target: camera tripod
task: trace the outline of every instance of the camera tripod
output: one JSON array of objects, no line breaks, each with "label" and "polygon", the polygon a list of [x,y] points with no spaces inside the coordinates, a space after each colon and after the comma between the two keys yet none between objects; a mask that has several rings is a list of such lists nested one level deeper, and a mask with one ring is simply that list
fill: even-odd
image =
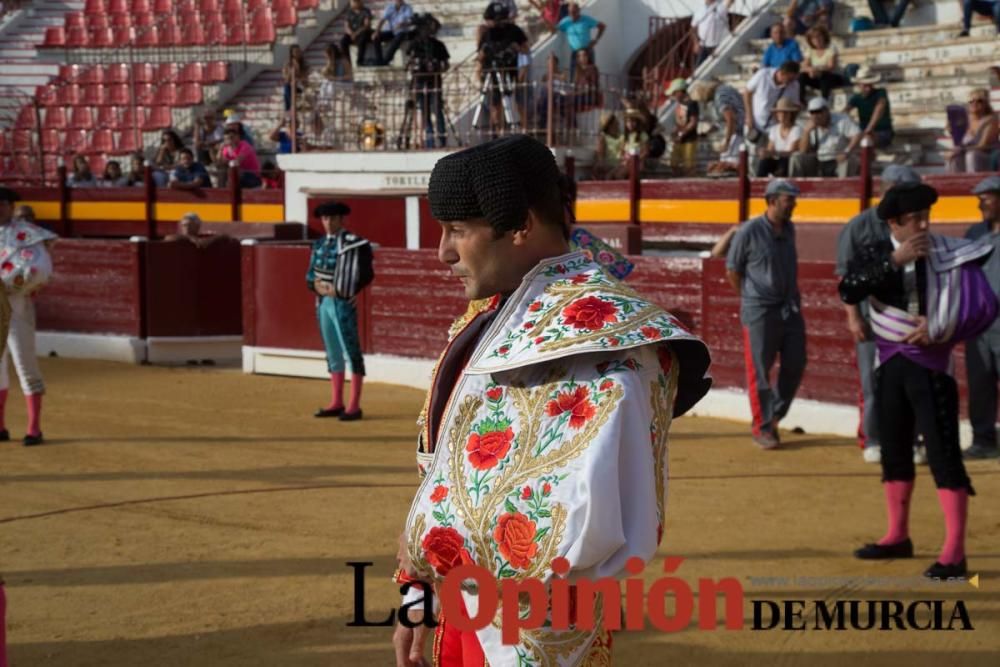
[{"label": "camera tripod", "polygon": [[[396,150],[408,150],[411,146],[411,138],[412,126],[416,109],[416,94],[422,94],[423,105],[422,115],[425,126],[429,121],[433,124],[439,105],[447,127],[455,143],[459,147],[463,146],[453,122],[448,112],[448,107],[443,95],[443,88],[419,88],[414,78],[410,86],[410,95],[404,106],[404,112],[396,142]],[[438,97],[434,105],[429,103],[430,90],[435,90]],[[447,135],[442,135],[440,139],[445,139]]]},{"label": "camera tripod", "polygon": [[512,100],[511,74],[490,68],[485,74],[481,91],[480,101],[475,111],[472,121],[473,128],[478,129],[482,111],[488,105],[492,106],[491,92],[495,90],[499,92],[504,119],[508,127],[516,129],[520,127],[520,120],[515,106]]}]

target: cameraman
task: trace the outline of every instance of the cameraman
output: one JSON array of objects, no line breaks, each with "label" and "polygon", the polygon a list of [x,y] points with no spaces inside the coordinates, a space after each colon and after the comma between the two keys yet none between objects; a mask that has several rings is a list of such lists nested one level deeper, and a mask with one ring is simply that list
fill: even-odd
[{"label": "cameraman", "polygon": [[[490,89],[490,119],[492,128],[502,127],[502,90],[513,86],[518,77],[518,68],[530,51],[526,34],[509,19],[509,12],[502,2],[493,2],[487,7],[483,18],[490,23],[490,27],[485,31],[479,45],[478,54],[481,81],[496,74],[498,86],[494,85],[492,78],[488,85]],[[520,115],[523,117],[523,108]]]},{"label": "cameraman", "polygon": [[433,148],[435,144],[435,135],[434,120],[436,116],[438,146],[442,148],[446,146],[446,133],[443,106],[442,73],[448,70],[450,55],[446,47],[435,35],[440,25],[436,19],[428,13],[414,17],[415,36],[407,48],[407,66],[411,76],[411,92],[414,103],[420,108],[425,124],[425,148]]}]

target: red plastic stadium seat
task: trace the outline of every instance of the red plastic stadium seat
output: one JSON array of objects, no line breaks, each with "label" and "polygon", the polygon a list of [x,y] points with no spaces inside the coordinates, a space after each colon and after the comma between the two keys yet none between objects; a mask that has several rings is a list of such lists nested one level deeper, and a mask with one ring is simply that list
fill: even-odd
[{"label": "red plastic stadium seat", "polygon": [[152,6],[150,0],[132,0],[131,7],[132,14],[147,13],[152,13]]},{"label": "red plastic stadium seat", "polygon": [[200,8],[196,0],[177,0],[175,7],[177,13],[181,14],[200,13]]},{"label": "red plastic stadium seat", "polygon": [[290,6],[288,7],[280,8],[276,10],[274,18],[274,25],[278,27],[285,27],[294,26],[298,23],[296,9]]},{"label": "red plastic stadium seat", "polygon": [[211,45],[220,45],[225,43],[226,35],[226,29],[224,21],[215,22],[214,21],[206,23],[206,44]]},{"label": "red plastic stadium seat", "polygon": [[77,76],[75,77],[75,81],[81,84],[85,84],[90,85],[103,83],[105,78],[105,70],[103,66],[97,65],[78,70]]},{"label": "red plastic stadium seat", "polygon": [[89,34],[90,37],[89,42],[89,47],[103,48],[115,46],[114,37],[111,28],[104,28],[100,29],[92,29]]},{"label": "red plastic stadium seat", "polygon": [[159,106],[150,108],[145,121],[142,126],[143,131],[154,131],[166,129],[171,127],[173,123],[170,108],[166,107]]},{"label": "red plastic stadium seat", "polygon": [[236,23],[228,23],[223,26],[224,33],[223,38],[223,44],[231,46],[238,46],[248,42],[245,26],[240,22]]},{"label": "red plastic stadium seat", "polygon": [[205,66],[201,63],[194,62],[185,64],[180,71],[177,80],[181,83],[203,83],[207,81],[206,77]]},{"label": "red plastic stadium seat", "polygon": [[15,129],[27,129],[37,127],[37,118],[35,108],[31,105],[26,105],[21,108],[18,114],[14,124]]},{"label": "red plastic stadium seat", "polygon": [[209,82],[222,82],[228,80],[228,63],[221,61],[212,61],[207,64],[207,69],[206,74]]},{"label": "red plastic stadium seat", "polygon": [[67,29],[74,28],[86,28],[85,15],[81,12],[70,12],[65,15],[65,20],[64,24]]},{"label": "red plastic stadium seat", "polygon": [[242,13],[243,9],[244,1],[242,0],[223,0],[222,6],[225,13]]},{"label": "red plastic stadium seat", "polygon": [[249,14],[252,14],[261,8],[271,6],[276,9],[280,6],[286,6],[289,4],[288,0],[247,0],[246,5],[246,9]]},{"label": "red plastic stadium seat", "polygon": [[176,83],[168,82],[158,86],[152,104],[159,106],[174,106],[177,102],[177,92]]},{"label": "red plastic stadium seat", "polygon": [[130,28],[133,24],[133,19],[130,13],[122,13],[120,14],[112,14],[110,23],[112,27],[119,27]]},{"label": "red plastic stadium seat", "polygon": [[117,129],[119,126],[121,115],[119,107],[107,105],[98,107],[98,111],[96,125],[100,128],[106,128]]},{"label": "red plastic stadium seat", "polygon": [[105,74],[104,77],[106,82],[110,84],[115,83],[127,83],[129,80],[129,74],[128,65],[124,63],[119,63],[106,66]]},{"label": "red plastic stadium seat", "polygon": [[103,175],[105,170],[107,159],[102,155],[90,155],[88,158],[89,165],[92,173],[96,178],[101,178]]},{"label": "red plastic stadium seat", "polygon": [[93,153],[108,153],[113,152],[114,148],[113,138],[111,130],[107,129],[98,129],[93,132],[91,138],[88,152]]},{"label": "red plastic stadium seat", "polygon": [[84,14],[89,15],[102,15],[106,13],[106,0],[86,0],[84,6]]},{"label": "red plastic stadium seat", "polygon": [[48,47],[62,47],[66,45],[66,35],[63,27],[48,27],[46,30],[43,46]]},{"label": "red plastic stadium seat", "polygon": [[157,14],[173,14],[175,11],[175,4],[173,0],[154,0],[153,5],[153,11]]},{"label": "red plastic stadium seat", "polygon": [[89,106],[77,106],[72,108],[71,121],[68,127],[78,129],[92,129],[94,126],[94,120]]},{"label": "red plastic stadium seat", "polygon": [[25,152],[32,151],[35,134],[33,130],[27,129],[16,129],[12,131],[12,148],[14,152]]},{"label": "red plastic stadium seat", "polygon": [[[59,158],[55,155],[45,155],[43,158],[43,166],[45,179],[50,183],[58,180],[58,172]],[[37,162],[33,160],[32,163],[32,175],[37,175],[38,169]]]},{"label": "red plastic stadium seat", "polygon": [[116,147],[115,152],[118,154],[132,153],[140,149],[139,141],[138,143],[135,130],[130,129],[117,134],[115,143]]},{"label": "red plastic stadium seat", "polygon": [[248,43],[253,44],[269,44],[274,42],[276,38],[274,26],[269,16],[266,18],[256,19],[249,32]]},{"label": "red plastic stadium seat", "polygon": [[297,5],[298,9],[302,10],[311,9],[317,9],[319,6],[319,0],[298,0]]},{"label": "red plastic stadium seat", "polygon": [[92,106],[101,106],[110,104],[109,89],[102,84],[91,84],[83,87],[83,93],[82,104]]},{"label": "red plastic stadium seat", "polygon": [[59,131],[54,129],[42,129],[39,134],[39,138],[41,142],[41,147],[44,153],[51,154],[57,154],[61,153],[61,149],[62,143]]},{"label": "red plastic stadium seat", "polygon": [[65,43],[66,47],[86,47],[89,42],[89,35],[87,29],[82,26],[75,26],[67,29]]},{"label": "red plastic stadium seat", "polygon": [[135,63],[132,67],[132,76],[134,81],[138,83],[150,83],[155,81],[155,71],[153,65],[149,63]]},{"label": "red plastic stadium seat", "polygon": [[206,34],[199,15],[195,14],[189,14],[187,15],[182,15],[178,45],[183,46],[203,46],[207,44]]},{"label": "red plastic stadium seat", "polygon": [[129,15],[131,11],[131,8],[129,0],[108,0],[107,9],[107,13],[114,15]]},{"label": "red plastic stadium seat", "polygon": [[133,41],[134,35],[133,28],[126,26],[112,26],[112,37],[116,45],[125,45],[130,43]]},{"label": "red plastic stadium seat", "polygon": [[79,104],[82,98],[81,87],[77,84],[64,84],[56,88],[56,93],[57,103],[61,105],[68,106]]},{"label": "red plastic stadium seat", "polygon": [[126,106],[121,116],[118,127],[124,129],[129,129],[137,127],[141,125],[140,120],[145,120],[145,108],[132,106]]},{"label": "red plastic stadium seat", "polygon": [[132,25],[137,27],[140,26],[151,26],[156,24],[156,18],[151,12],[141,12],[132,14]]},{"label": "red plastic stadium seat", "polygon": [[62,139],[62,149],[68,153],[80,153],[84,152],[88,145],[88,138],[86,130],[68,130],[64,132]]},{"label": "red plastic stadium seat", "polygon": [[160,45],[159,30],[154,26],[143,26],[136,28],[136,37],[134,41],[135,45],[139,47],[155,47]]},{"label": "red plastic stadium seat", "polygon": [[50,106],[55,105],[57,101],[56,94],[56,88],[54,84],[50,84],[43,86],[37,86],[36,89],[35,98],[41,106]]},{"label": "red plastic stadium seat", "polygon": [[181,30],[172,16],[166,17],[158,27],[158,46],[170,46],[181,45],[182,41],[182,37]]},{"label": "red plastic stadium seat", "polygon": [[200,8],[203,14],[212,13],[216,13],[221,11],[219,0],[200,0],[199,3]]},{"label": "red plastic stadium seat", "polygon": [[80,67],[76,65],[70,65],[64,64],[59,66],[59,72],[57,80],[69,82],[77,80],[80,72]]},{"label": "red plastic stadium seat", "polygon": [[161,63],[156,66],[155,82],[162,83],[170,81],[176,82],[178,77],[180,66],[176,63],[171,62],[169,63]]},{"label": "red plastic stadium seat", "polygon": [[202,103],[203,99],[202,89],[201,85],[192,83],[187,83],[179,86],[177,94],[177,100],[176,104],[180,106],[187,106],[198,105]]},{"label": "red plastic stadium seat", "polygon": [[67,126],[65,111],[62,107],[57,106],[48,108],[47,107],[43,122],[43,129],[61,129]]},{"label": "red plastic stadium seat", "polygon": [[108,15],[104,14],[100,14],[98,15],[87,15],[86,20],[87,28],[90,30],[95,30],[110,28],[110,20]]},{"label": "red plastic stadium seat", "polygon": [[136,104],[144,105],[148,105],[152,104],[155,97],[155,91],[153,85],[148,83],[138,83],[133,86],[134,94],[134,99]]},{"label": "red plastic stadium seat", "polygon": [[109,88],[109,93],[108,100],[111,105],[126,106],[132,104],[132,97],[129,83],[118,83],[116,84],[111,84]]}]

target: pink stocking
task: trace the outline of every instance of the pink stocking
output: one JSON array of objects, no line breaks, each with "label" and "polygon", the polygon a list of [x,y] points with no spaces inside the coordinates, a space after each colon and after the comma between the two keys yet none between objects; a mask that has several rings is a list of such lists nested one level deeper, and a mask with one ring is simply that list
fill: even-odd
[{"label": "pink stocking", "polygon": [[37,436],[41,434],[40,419],[42,404],[42,394],[30,394],[26,396],[28,420],[27,435]]},{"label": "pink stocking", "polygon": [[331,401],[326,409],[331,410],[340,409],[344,407],[343,398],[343,390],[345,378],[345,372],[330,372],[331,392]]},{"label": "pink stocking", "polygon": [[360,401],[363,384],[363,376],[358,374],[352,374],[351,381],[351,391],[350,402],[346,411],[348,414],[354,414],[358,412],[360,408]]},{"label": "pink stocking", "polygon": [[914,481],[886,481],[884,486],[888,517],[887,533],[877,544],[882,545],[889,545],[901,542],[909,537],[908,528],[908,518],[910,506],[910,500],[914,486]]},{"label": "pink stocking", "polygon": [[967,518],[968,500],[968,489],[950,489],[940,488],[938,492],[939,502],[945,517],[946,536],[938,562],[945,565],[957,564],[965,558],[964,543]]}]

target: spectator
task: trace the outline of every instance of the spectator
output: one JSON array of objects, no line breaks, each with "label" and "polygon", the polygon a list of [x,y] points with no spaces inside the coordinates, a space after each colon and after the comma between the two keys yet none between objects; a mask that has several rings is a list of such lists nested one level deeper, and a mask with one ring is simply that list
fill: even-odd
[{"label": "spectator", "polygon": [[[391,64],[396,52],[404,41],[410,37],[413,14],[412,7],[403,0],[395,0],[386,6],[381,19],[376,27],[374,41],[376,52],[376,57],[378,64],[383,66]],[[389,43],[388,51],[382,50],[385,42]]]},{"label": "spectator", "polygon": [[820,26],[831,29],[834,0],[793,0],[788,8],[784,22],[787,32],[791,35],[799,35],[816,26]]},{"label": "spectator", "polygon": [[844,178],[857,175],[859,163],[855,151],[863,136],[859,128],[848,115],[837,113],[831,113],[825,98],[817,97],[810,100],[808,107],[810,119],[803,131],[799,146],[799,152],[792,155],[789,165],[789,173],[791,177],[811,176]]},{"label": "spectator", "polygon": [[122,172],[119,161],[111,160],[106,163],[105,169],[101,180],[100,185],[104,187],[128,187],[128,178]]},{"label": "spectator", "polygon": [[263,189],[280,189],[282,188],[280,171],[274,163],[268,160],[263,163],[261,173],[262,185]]},{"label": "spectator", "polygon": [[764,68],[778,68],[786,62],[793,61],[799,64],[802,60],[802,55],[797,41],[793,38],[788,38],[785,26],[781,23],[776,23],[771,28],[770,33],[771,41],[764,53],[762,64]]},{"label": "spectator", "polygon": [[892,142],[894,134],[890,104],[887,92],[884,88],[877,88],[876,84],[881,81],[881,77],[867,66],[862,66],[857,73],[853,81],[859,86],[859,92],[851,96],[848,101],[847,110],[856,109],[858,113],[859,125],[872,142],[875,147],[881,149],[887,148]]},{"label": "spectator", "polygon": [[284,109],[288,112],[292,107],[292,84],[294,79],[296,96],[301,96],[309,74],[308,66],[305,60],[303,49],[296,44],[290,47],[288,59],[281,70],[284,83]]},{"label": "spectator", "polygon": [[[872,15],[872,19],[876,28],[884,28],[885,26],[898,27],[905,12],[907,7],[912,0],[897,0],[891,17],[886,13],[885,6],[885,0],[868,0],[868,4]],[[893,0],[888,0],[889,4],[893,5]]]},{"label": "spectator", "polygon": [[195,124],[194,131],[194,141],[196,156],[201,163],[209,165],[218,157],[218,152],[223,140],[224,124],[218,121],[215,110],[207,106],[202,116]]},{"label": "spectator", "polygon": [[692,25],[694,48],[696,55],[695,69],[711,56],[719,45],[730,33],[728,12],[732,5],[734,0],[705,0],[705,5],[697,10],[692,17]]},{"label": "spectator", "polygon": [[228,162],[235,161],[240,170],[240,185],[244,188],[256,188],[261,186],[259,161],[255,150],[247,141],[240,139],[238,132],[234,129],[227,129],[224,136],[224,145],[221,151],[221,157],[223,161]]},{"label": "spectator", "polygon": [[674,129],[672,135],[672,146],[671,165],[675,173],[686,176],[691,175],[694,169],[698,134],[697,130],[699,118],[699,103],[691,99],[688,93],[686,81],[682,78],[677,78],[672,81],[667,91],[668,96],[672,97],[675,103],[674,108]]},{"label": "spectator", "polygon": [[787,61],[778,68],[762,68],[751,77],[743,94],[744,108],[752,112],[745,117],[746,137],[751,143],[758,144],[766,140],[766,131],[774,121],[772,112],[779,99],[786,98],[797,103],[801,97],[797,80],[799,72],[799,62]]},{"label": "spectator", "polygon": [[188,212],[179,220],[176,233],[166,236],[163,240],[173,242],[184,241],[189,242],[200,248],[204,248],[221,239],[227,238],[226,234],[217,234],[201,231],[203,222],[199,216],[193,212]]},{"label": "spectator", "polygon": [[[593,49],[606,30],[605,24],[587,15],[582,14],[578,3],[573,2],[569,4],[569,15],[558,22],[558,30],[565,34],[571,50],[574,53],[582,49],[590,50],[591,61],[595,61]],[[570,81],[575,81],[575,59],[570,62]],[[592,32],[593,28],[597,28],[597,35],[593,37]]]},{"label": "spectator", "polygon": [[67,179],[67,187],[73,188],[96,187],[97,182],[91,171],[88,160],[83,155],[76,155],[73,160],[72,170]]},{"label": "spectator", "polygon": [[[493,24],[484,34],[481,42],[478,46],[477,65],[480,80],[484,80],[488,76],[493,83],[489,84],[489,113],[491,129],[494,132],[504,127],[505,120],[503,107],[502,86],[497,84],[504,79],[509,80],[511,92],[515,92],[515,81],[520,75],[521,56],[529,50],[528,38],[522,29],[509,20],[507,16],[507,9],[502,5],[496,3],[488,6],[486,15],[492,20]],[[518,103],[520,116],[524,116],[522,104],[526,102],[524,96],[515,95],[513,100]]]},{"label": "spectator", "polygon": [[556,31],[559,21],[567,14],[567,7],[562,2],[562,0],[528,0],[530,4],[538,10],[546,27],[550,33]]},{"label": "spectator", "polygon": [[800,108],[798,104],[786,98],[782,98],[778,102],[773,112],[779,121],[770,127],[768,134],[768,143],[766,148],[762,149],[756,173],[757,177],[764,177],[775,176],[783,178],[788,176],[790,156],[797,150],[802,134],[802,129],[796,122]]},{"label": "spectator", "polygon": [[[277,154],[289,154],[293,152],[290,129],[290,118],[289,114],[285,114],[281,121],[269,134],[268,139],[272,142],[278,145]],[[296,129],[297,143],[296,152],[308,150],[302,129]]]},{"label": "spectator", "polygon": [[997,114],[990,105],[987,90],[980,88],[971,91],[968,99],[969,125],[961,143],[948,153],[948,170],[952,173],[989,171],[993,152],[1000,147],[1000,136],[998,136],[998,121]]},{"label": "spectator", "polygon": [[435,147],[435,139],[437,147],[444,148],[447,142],[446,125],[444,112],[443,85],[442,73],[449,69],[450,55],[445,45],[435,37],[438,25],[436,20],[427,19],[419,22],[414,38],[407,47],[407,63],[411,76],[411,86],[410,90],[415,107],[419,109],[425,125],[424,147],[429,149]]},{"label": "spectator", "polygon": [[610,112],[605,112],[601,115],[598,139],[592,169],[593,179],[600,180],[606,178],[614,168],[620,164],[624,139],[617,116]]},{"label": "spectator", "polygon": [[483,22],[478,26],[477,33],[477,44],[481,44],[484,36],[487,31],[497,25],[496,18],[501,9],[505,11],[507,20],[513,23],[518,13],[515,0],[494,0],[488,4],[483,16]]},{"label": "spectator", "polygon": [[223,131],[223,136],[226,129],[233,129],[237,131],[241,140],[247,141],[251,146],[255,147],[255,141],[250,127],[242,118],[239,114],[230,110],[225,116]]},{"label": "spectator", "polygon": [[974,13],[993,18],[996,28],[998,34],[1000,34],[1000,0],[962,0],[963,15],[962,22],[962,30],[959,34],[958,37],[968,37],[971,26],[972,14]]},{"label": "spectator", "polygon": [[320,98],[329,103],[334,99],[337,92],[351,89],[353,85],[353,71],[348,52],[343,47],[333,43],[329,43],[324,52],[326,62],[321,72],[323,80],[320,89]]},{"label": "spectator", "polygon": [[625,131],[621,146],[621,152],[618,165],[608,177],[612,179],[623,179],[628,177],[630,157],[638,154],[640,169],[645,165],[645,161],[649,156],[649,135],[645,128],[647,120],[641,111],[634,108],[626,112]]},{"label": "spectator", "polygon": [[168,176],[176,164],[179,151],[184,147],[179,135],[172,129],[162,131],[161,142],[153,161],[153,178],[157,187],[165,187],[168,182]]},{"label": "spectator", "polygon": [[145,161],[141,152],[135,152],[130,157],[130,167],[128,175],[126,177],[126,186],[131,187],[142,187],[145,183]]},{"label": "spectator", "polygon": [[743,132],[745,120],[744,101],[736,89],[728,85],[722,85],[717,81],[703,81],[691,86],[691,98],[701,104],[703,108],[709,108],[709,103],[713,103],[716,117],[724,123],[724,136],[720,146],[719,160],[708,169],[709,174],[721,174],[733,171],[738,165],[740,147],[743,141]]},{"label": "spectator", "polygon": [[[572,101],[573,87],[569,82],[569,78],[567,72],[559,67],[559,58],[553,55],[554,65],[554,73],[552,78],[553,104],[554,115],[561,121],[565,119],[568,106],[567,101]],[[536,104],[536,113],[538,120],[538,128],[544,130],[548,125],[548,108],[549,74],[547,68],[540,77],[539,93]],[[564,125],[560,123],[556,125],[557,130]]]},{"label": "spectator", "polygon": [[187,148],[183,148],[179,153],[178,163],[171,172],[169,178],[169,185],[170,189],[192,190],[211,187],[211,180],[207,171],[203,165],[195,161],[193,152]]},{"label": "spectator", "polygon": [[801,101],[804,106],[808,87],[819,89],[821,95],[829,102],[832,89],[848,85],[848,81],[839,71],[839,55],[837,47],[831,43],[830,32],[824,27],[818,26],[810,29],[806,34],[807,43],[799,77]]},{"label": "spectator", "polygon": [[366,7],[363,0],[351,0],[349,9],[346,16],[345,24],[346,30],[340,41],[340,49],[349,60],[349,47],[353,44],[357,48],[356,63],[359,67],[368,63],[365,58],[367,47],[372,40],[373,30],[371,26],[373,16],[371,10]]},{"label": "spectator", "polygon": [[577,64],[577,72],[574,87],[576,91],[576,100],[575,111],[580,112],[588,110],[597,105],[600,91],[600,74],[598,69],[591,59],[591,52],[583,49],[574,53]]}]

